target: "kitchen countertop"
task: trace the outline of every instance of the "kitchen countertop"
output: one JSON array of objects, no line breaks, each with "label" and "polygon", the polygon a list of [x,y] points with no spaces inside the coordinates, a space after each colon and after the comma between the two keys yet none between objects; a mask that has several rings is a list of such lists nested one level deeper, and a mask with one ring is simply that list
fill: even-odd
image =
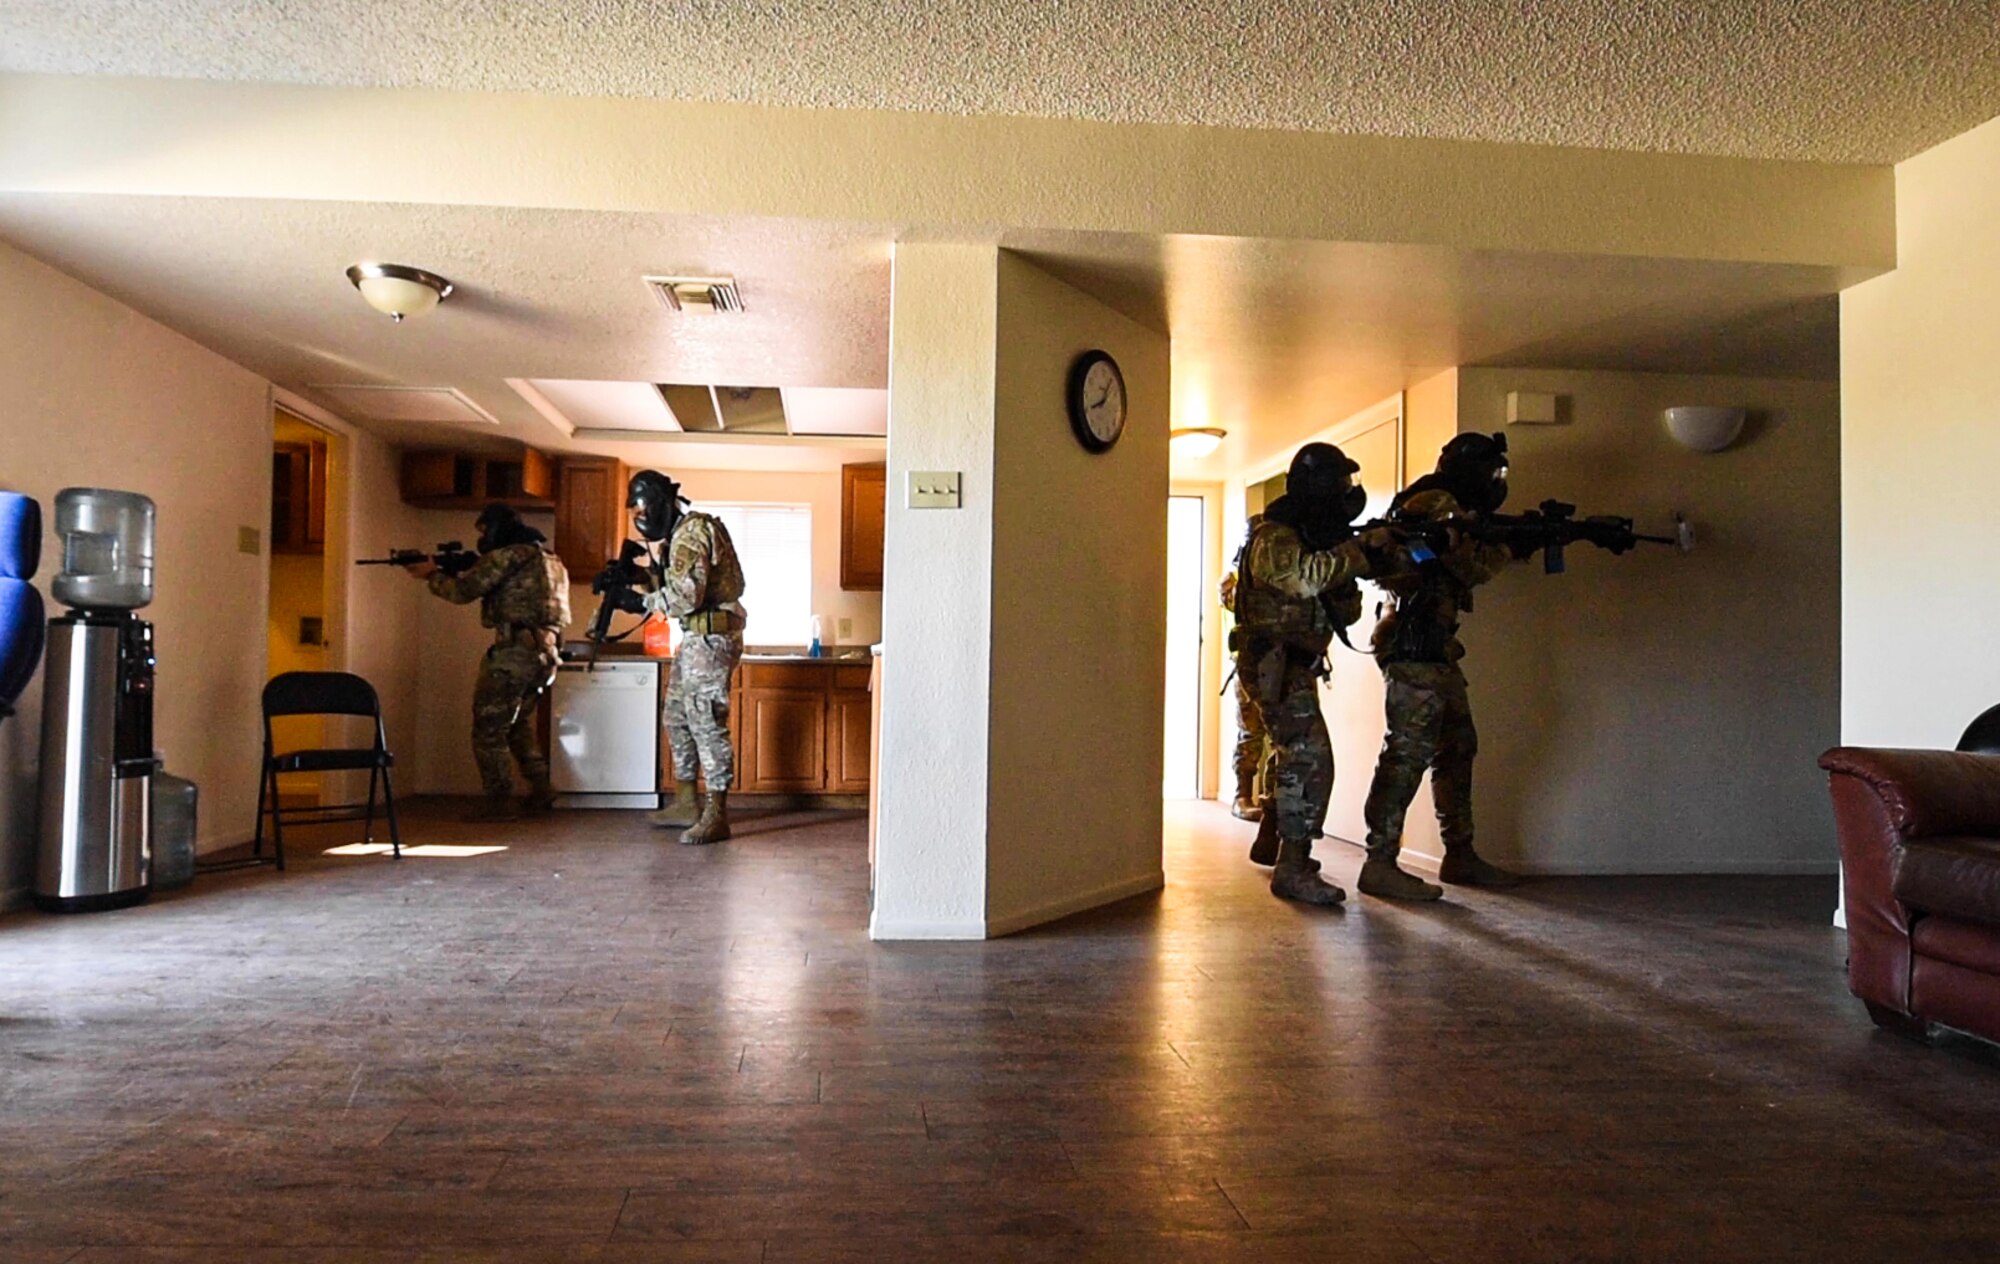
[{"label": "kitchen countertop", "polygon": [[[745,651],[743,662],[762,662],[840,665],[865,665],[871,661],[870,648],[863,646],[844,646],[816,658],[799,651]],[[636,641],[610,643],[601,648],[597,656],[601,660],[645,658],[642,647]],[[563,655],[565,661],[583,661],[590,657],[587,642],[572,641],[565,644]]]}]

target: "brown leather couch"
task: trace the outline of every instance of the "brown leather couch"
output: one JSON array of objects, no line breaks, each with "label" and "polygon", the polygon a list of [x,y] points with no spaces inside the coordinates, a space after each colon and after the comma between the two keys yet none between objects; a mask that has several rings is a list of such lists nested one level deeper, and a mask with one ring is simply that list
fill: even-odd
[{"label": "brown leather couch", "polygon": [[1922,1036],[1931,1022],[2000,1042],[2000,755],[1842,747],[1826,752],[1819,765],[1829,772],[1843,861],[1851,989],[1879,1025],[1906,1035]]}]

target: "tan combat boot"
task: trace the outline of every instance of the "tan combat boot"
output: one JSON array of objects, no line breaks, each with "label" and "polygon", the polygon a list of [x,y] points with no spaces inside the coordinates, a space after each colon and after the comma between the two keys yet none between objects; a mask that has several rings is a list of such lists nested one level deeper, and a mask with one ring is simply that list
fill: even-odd
[{"label": "tan combat boot", "polygon": [[1439,870],[1439,879],[1442,883],[1498,889],[1511,888],[1520,885],[1521,879],[1518,875],[1484,861],[1470,845],[1457,848],[1448,848]]},{"label": "tan combat boot", "polygon": [[1357,880],[1358,889],[1365,894],[1385,899],[1416,902],[1433,901],[1440,899],[1443,893],[1442,888],[1400,869],[1392,858],[1370,858],[1364,863]]},{"label": "tan combat boot", "polygon": [[699,813],[693,783],[682,782],[677,785],[673,799],[670,803],[649,815],[650,824],[657,828],[684,828],[694,823]]},{"label": "tan combat boot", "polygon": [[700,815],[691,828],[680,835],[679,842],[685,845],[703,845],[721,842],[729,838],[731,833],[727,816],[727,791],[712,791],[706,796]]},{"label": "tan combat boot", "polygon": [[1270,890],[1280,898],[1320,906],[1332,906],[1343,902],[1346,894],[1341,888],[1320,878],[1310,855],[1311,841],[1283,840],[1280,845],[1279,855],[1271,877]]},{"label": "tan combat boot", "polygon": [[1264,816],[1262,804],[1256,799],[1254,791],[1254,775],[1238,775],[1234,802],[1231,810],[1232,816],[1245,821],[1260,822]]}]

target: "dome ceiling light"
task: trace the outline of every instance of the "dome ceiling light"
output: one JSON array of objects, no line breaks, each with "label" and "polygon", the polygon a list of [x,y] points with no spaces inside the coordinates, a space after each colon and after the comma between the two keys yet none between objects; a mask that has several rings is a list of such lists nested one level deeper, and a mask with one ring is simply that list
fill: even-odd
[{"label": "dome ceiling light", "polygon": [[1226,430],[1215,427],[1195,427],[1172,430],[1170,434],[1170,450],[1174,455],[1196,460],[1204,459],[1215,452],[1227,434]]},{"label": "dome ceiling light", "polygon": [[399,323],[407,317],[418,316],[430,311],[453,292],[453,284],[444,278],[428,271],[407,265],[369,262],[356,264],[346,269],[346,275],[369,305]]}]

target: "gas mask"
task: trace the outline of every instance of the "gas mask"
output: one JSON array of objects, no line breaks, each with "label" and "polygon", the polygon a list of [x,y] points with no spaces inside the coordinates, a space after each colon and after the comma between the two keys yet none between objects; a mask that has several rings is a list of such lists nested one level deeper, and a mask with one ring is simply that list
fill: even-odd
[{"label": "gas mask", "polygon": [[487,506],[475,521],[478,531],[477,552],[482,553],[524,542],[542,542],[545,538],[542,533],[527,525],[512,507],[497,502]]},{"label": "gas mask", "polygon": [[1286,499],[1293,502],[1293,516],[1309,547],[1327,549],[1347,537],[1349,527],[1361,514],[1367,505],[1367,490],[1352,481],[1360,467],[1333,444],[1315,443],[1303,446],[1295,456],[1287,472]]},{"label": "gas mask", "polygon": [[665,541],[670,538],[682,515],[682,507],[687,503],[679,494],[679,485],[665,475],[655,470],[641,470],[633,475],[628,484],[627,508],[633,511],[634,528],[642,538],[651,542]]},{"label": "gas mask", "polygon": [[1507,497],[1509,468],[1506,435],[1497,433],[1492,435],[1468,434],[1458,436],[1445,445],[1438,461],[1436,476],[1463,508],[1480,513],[1494,513],[1503,505]]}]

